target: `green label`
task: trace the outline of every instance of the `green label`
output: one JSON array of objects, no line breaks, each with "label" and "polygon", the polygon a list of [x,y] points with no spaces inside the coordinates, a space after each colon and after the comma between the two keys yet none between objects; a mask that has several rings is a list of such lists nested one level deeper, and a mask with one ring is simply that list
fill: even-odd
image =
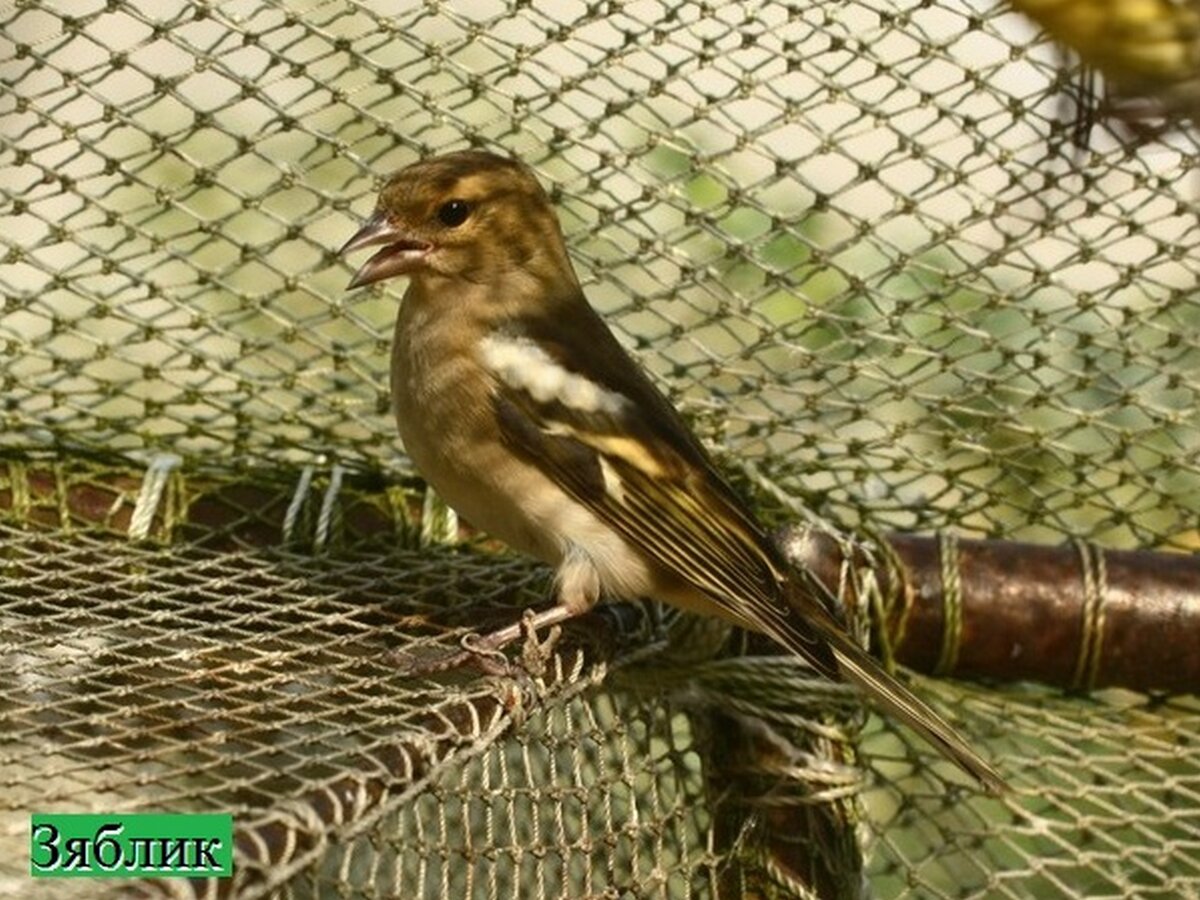
[{"label": "green label", "polygon": [[226,814],[35,814],[31,816],[30,870],[33,877],[219,877],[232,875],[232,815]]}]

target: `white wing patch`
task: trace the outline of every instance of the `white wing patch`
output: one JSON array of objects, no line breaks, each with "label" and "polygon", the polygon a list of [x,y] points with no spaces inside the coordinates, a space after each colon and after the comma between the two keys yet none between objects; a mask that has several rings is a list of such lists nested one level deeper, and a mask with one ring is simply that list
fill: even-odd
[{"label": "white wing patch", "polygon": [[625,499],[624,487],[620,477],[605,457],[599,456],[599,462],[606,492],[619,503],[624,503]]},{"label": "white wing patch", "polygon": [[569,371],[553,360],[544,350],[528,339],[499,335],[489,335],[480,342],[480,352],[484,364],[511,388],[527,392],[538,403],[560,402],[566,407],[580,412],[618,415],[629,403],[623,395],[600,386],[583,376]]}]

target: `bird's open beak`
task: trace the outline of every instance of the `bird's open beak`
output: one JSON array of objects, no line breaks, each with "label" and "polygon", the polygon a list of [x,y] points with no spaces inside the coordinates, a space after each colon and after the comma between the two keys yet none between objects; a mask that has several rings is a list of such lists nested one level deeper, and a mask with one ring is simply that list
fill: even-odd
[{"label": "bird's open beak", "polygon": [[356,272],[348,285],[348,290],[389,278],[410,273],[420,267],[432,247],[428,242],[416,239],[392,222],[384,212],[380,211],[375,213],[339,251],[340,256],[363,248],[383,245],[382,249],[367,260]]}]

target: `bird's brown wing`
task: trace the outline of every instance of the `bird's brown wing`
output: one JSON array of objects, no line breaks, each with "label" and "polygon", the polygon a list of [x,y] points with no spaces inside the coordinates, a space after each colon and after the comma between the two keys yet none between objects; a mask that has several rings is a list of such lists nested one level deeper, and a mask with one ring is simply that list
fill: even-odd
[{"label": "bird's brown wing", "polygon": [[513,324],[512,334],[528,340],[564,369],[623,399],[618,409],[581,408],[556,397],[535,398],[527,389],[498,380],[493,402],[500,427],[509,445],[655,563],[694,587],[735,619],[769,635],[801,655],[829,677],[838,677],[839,668],[827,643],[805,617],[790,609],[785,599],[788,568],[743,502],[718,474],[711,461],[672,406],[620,346],[595,313],[574,318],[569,328],[532,319]]},{"label": "bird's brown wing", "polygon": [[718,473],[684,422],[592,313],[564,328],[539,328],[537,323],[514,323],[513,334],[528,341],[564,370],[604,389],[615,402],[571,404],[569,396],[523,389],[519,376],[495,381],[494,409],[501,432],[509,445],[652,561],[691,585],[733,618],[763,632],[831,678],[848,678],[994,792],[1003,791],[1005,782],[935,711],[887,672],[855,643],[817,598],[824,587],[810,580],[801,585],[746,507]]}]

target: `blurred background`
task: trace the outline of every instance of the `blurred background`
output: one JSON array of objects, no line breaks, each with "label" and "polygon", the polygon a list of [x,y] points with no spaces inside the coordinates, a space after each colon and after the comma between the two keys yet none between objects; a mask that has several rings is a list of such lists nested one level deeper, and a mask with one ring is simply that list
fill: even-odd
[{"label": "blurred background", "polygon": [[[0,825],[21,848],[29,810],[234,809],[238,823],[283,822],[307,836],[300,853],[237,885],[241,896],[576,896],[1183,897],[1200,896],[1200,712],[1195,697],[920,681],[1020,789],[1007,801],[973,798],[909,736],[855,716],[848,698],[750,650],[682,663],[666,651],[675,621],[616,622],[610,645],[572,649],[523,713],[487,679],[402,682],[383,651],[454,639],[483,609],[543,603],[545,574],[477,543],[415,478],[389,416],[389,335],[404,284],[347,293],[350,267],[336,256],[391,171],[424,156],[474,145],[522,157],[552,191],[584,289],[773,524],[806,518],[862,535],[888,531],[1190,552],[1200,547],[1200,151],[1195,131],[1200,14],[1194,2],[1038,2],[474,2],[25,0],[0,7],[0,528],[0,763],[9,796]],[[334,824],[295,811],[343,777],[365,798]],[[773,839],[802,833],[820,874],[784,873]],[[743,698],[745,745],[722,746],[714,699]],[[721,807],[749,759],[763,794],[727,819]],[[0,886],[34,896],[20,850],[0,863]]]}]

